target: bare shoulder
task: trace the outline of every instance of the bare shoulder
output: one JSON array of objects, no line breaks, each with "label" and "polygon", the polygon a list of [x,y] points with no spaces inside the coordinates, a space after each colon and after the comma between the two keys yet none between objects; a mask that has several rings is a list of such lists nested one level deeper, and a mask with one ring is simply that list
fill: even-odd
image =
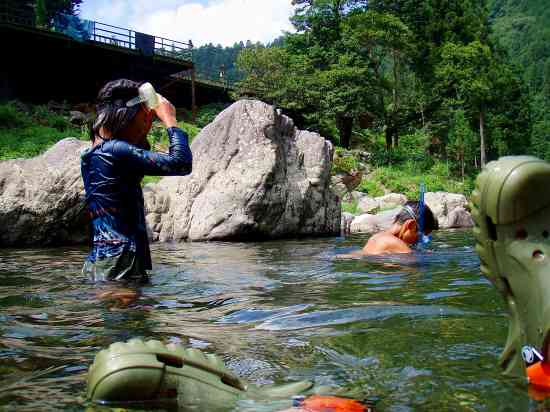
[{"label": "bare shoulder", "polygon": [[367,255],[374,255],[396,253],[407,253],[411,252],[410,247],[404,242],[402,240],[391,234],[386,232],[382,232],[374,235],[369,239],[362,252]]}]

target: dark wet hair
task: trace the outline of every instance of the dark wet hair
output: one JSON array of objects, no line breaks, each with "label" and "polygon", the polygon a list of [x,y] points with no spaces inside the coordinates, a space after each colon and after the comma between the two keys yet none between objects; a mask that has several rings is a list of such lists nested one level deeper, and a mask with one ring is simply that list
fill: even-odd
[{"label": "dark wet hair", "polygon": [[[419,201],[408,201],[394,219],[394,223],[399,223],[401,224],[410,219],[418,220],[419,216]],[[430,232],[439,229],[438,223],[428,205],[424,204],[424,223],[423,227],[425,232]]]},{"label": "dark wet hair", "polygon": [[134,118],[141,108],[141,105],[130,107],[126,105],[128,101],[138,96],[141,83],[125,79],[121,79],[109,82],[99,91],[97,98],[96,111],[97,115],[92,125],[90,132],[92,142],[97,134],[99,136],[99,130],[103,127],[111,132],[114,138],[118,133],[126,128]]}]

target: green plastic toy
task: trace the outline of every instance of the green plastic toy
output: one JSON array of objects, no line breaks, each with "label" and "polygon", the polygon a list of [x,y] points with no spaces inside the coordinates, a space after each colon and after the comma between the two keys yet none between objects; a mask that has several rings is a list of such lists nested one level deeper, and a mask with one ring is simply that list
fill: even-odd
[{"label": "green plastic toy", "polygon": [[492,282],[504,297],[510,314],[510,320],[507,340],[499,362],[505,374],[525,377],[525,367],[521,356],[522,348],[527,345],[539,349],[546,358],[548,352],[550,320],[550,163],[528,156],[516,156],[502,158],[488,164],[476,180],[476,188],[472,195],[472,216],[475,223],[474,234],[477,242],[476,249],[480,256],[482,273]]},{"label": "green plastic toy", "polygon": [[143,341],[137,338],[124,343],[113,343],[108,349],[100,351],[89,369],[88,378],[88,398],[95,402],[108,405],[127,404],[164,404],[171,403],[184,411],[221,411],[230,410],[238,400],[244,397],[248,399],[290,399],[294,396],[311,390],[313,386],[311,382],[305,381],[284,385],[268,385],[260,387],[247,384],[227,369],[222,360],[211,354],[205,354],[200,350],[173,344],[164,344],[157,340]]}]

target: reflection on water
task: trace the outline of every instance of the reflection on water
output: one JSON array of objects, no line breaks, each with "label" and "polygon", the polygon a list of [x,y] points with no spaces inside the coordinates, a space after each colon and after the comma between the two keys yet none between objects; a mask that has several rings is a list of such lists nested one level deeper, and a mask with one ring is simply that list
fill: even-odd
[{"label": "reflection on water", "polygon": [[[442,410],[457,411],[499,411],[534,410],[539,406],[529,401],[524,387],[499,375],[497,359],[505,340],[507,323],[501,298],[481,275],[470,232],[439,232],[428,249],[410,256],[346,260],[334,260],[336,254],[344,254],[363,246],[365,239],[360,237],[244,243],[153,244],[154,273],[151,284],[141,287],[137,299],[126,306],[111,300],[97,300],[98,287],[87,282],[79,272],[87,250],[80,248],[36,250],[0,250],[0,410],[82,410],[90,405],[85,401],[86,371],[97,351],[114,342],[136,337],[178,342],[218,354],[239,376],[259,384],[312,378],[319,384],[346,387],[363,397],[378,400],[377,409],[392,411]],[[242,411],[277,410],[282,404],[243,400],[236,409]]]}]

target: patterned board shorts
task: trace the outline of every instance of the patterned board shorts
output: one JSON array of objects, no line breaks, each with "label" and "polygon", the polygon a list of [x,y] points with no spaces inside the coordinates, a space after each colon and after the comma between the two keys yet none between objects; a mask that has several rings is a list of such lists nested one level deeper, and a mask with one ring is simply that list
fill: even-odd
[{"label": "patterned board shorts", "polygon": [[125,251],[121,255],[99,259],[94,262],[86,260],[83,267],[82,272],[87,277],[93,282],[104,282],[108,281],[140,283],[147,283],[149,279],[147,272],[142,266],[141,261],[133,252]]}]

